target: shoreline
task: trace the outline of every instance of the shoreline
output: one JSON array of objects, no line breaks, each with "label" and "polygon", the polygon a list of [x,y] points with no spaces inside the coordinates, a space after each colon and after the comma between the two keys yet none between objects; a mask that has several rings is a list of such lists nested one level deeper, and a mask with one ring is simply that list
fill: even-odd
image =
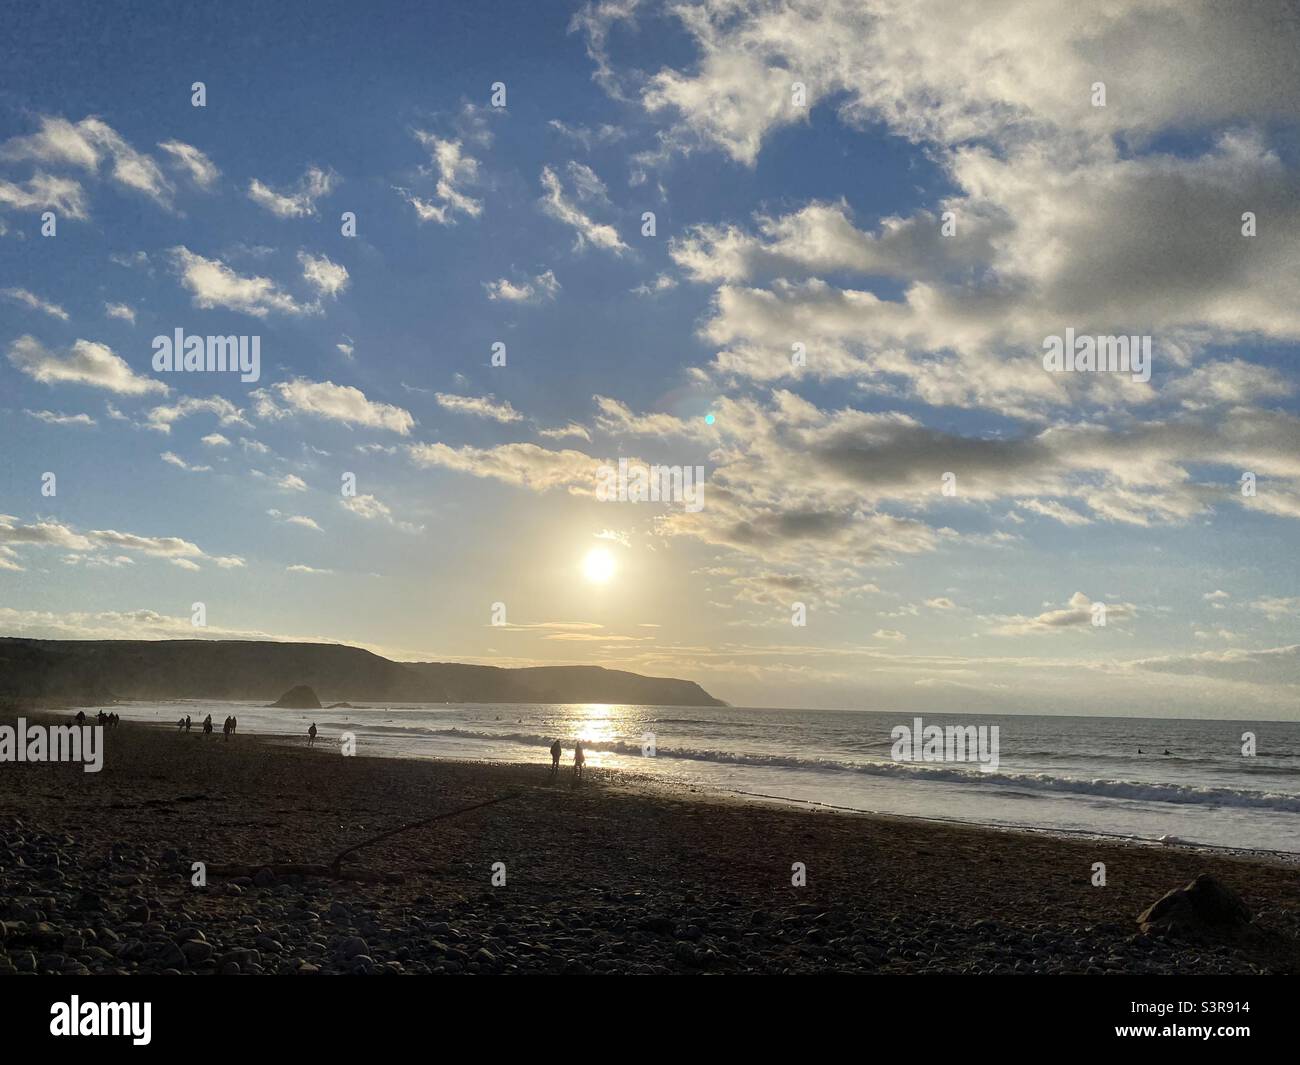
[{"label": "shoreline", "polygon": [[[1003,823],[956,817],[933,816],[866,809],[807,799],[748,791],[702,782],[680,782],[627,769],[602,769],[599,771],[617,773],[653,791],[660,790],[671,796],[685,789],[701,799],[707,796],[731,797],[756,804],[824,811],[843,815],[888,818],[945,825],[960,825],[1000,832],[1020,832],[1068,840],[1086,840],[1167,850],[1172,849],[1244,858],[1300,866],[1300,850],[1290,851],[1256,847],[1238,847],[1180,839],[1163,839],[1084,829],[1053,828],[1030,824]],[[467,766],[483,765],[514,766],[536,764],[525,761],[456,758],[439,755],[409,755],[399,754],[367,755],[385,760],[442,762]],[[249,732],[266,742],[294,747],[301,744],[299,732]],[[167,723],[132,722],[167,732],[171,728]],[[174,705],[183,706],[190,701],[178,700]],[[350,709],[376,709],[372,707],[353,707]]]},{"label": "shoreline", "polygon": [[[86,775],[77,764],[0,765],[0,895],[6,898],[0,971],[229,973],[816,973],[1292,973],[1300,971],[1300,923],[1295,866],[1255,857],[812,807],[679,787],[613,770],[593,771],[581,787],[550,779],[549,765],[357,756],[246,734],[229,741],[127,721],[107,733],[103,772]],[[1147,906],[1206,871],[1242,896],[1256,920],[1239,938],[1205,941],[1138,932],[1135,919]],[[370,842],[328,875],[335,854],[404,825],[505,796],[506,802]],[[195,861],[209,870],[206,887],[191,884]],[[1106,864],[1107,886],[1090,883],[1096,862]],[[792,885],[795,864],[802,865],[806,881]]]}]

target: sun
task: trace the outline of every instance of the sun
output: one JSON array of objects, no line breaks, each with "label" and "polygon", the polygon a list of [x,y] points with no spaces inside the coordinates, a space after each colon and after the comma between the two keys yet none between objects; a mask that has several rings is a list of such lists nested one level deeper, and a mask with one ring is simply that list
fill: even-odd
[{"label": "sun", "polygon": [[616,568],[616,563],[614,557],[607,549],[597,547],[590,550],[586,555],[583,561],[582,566],[584,577],[590,582],[600,584],[608,582],[614,575]]}]

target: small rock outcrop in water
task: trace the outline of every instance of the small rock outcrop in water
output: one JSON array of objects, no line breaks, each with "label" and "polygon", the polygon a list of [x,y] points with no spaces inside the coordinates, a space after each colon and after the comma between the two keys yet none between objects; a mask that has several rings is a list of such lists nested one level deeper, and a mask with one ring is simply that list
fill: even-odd
[{"label": "small rock outcrop in water", "polygon": [[1252,916],[1245,904],[1233,891],[1209,874],[1200,874],[1186,886],[1169,891],[1140,915],[1138,921],[1142,931],[1169,931],[1181,933],[1226,932],[1239,931],[1251,922]]},{"label": "small rock outcrop in water", "polygon": [[274,703],[269,705],[275,708],[308,709],[322,709],[321,704],[315,692],[310,686],[300,685],[291,689],[284,694]]}]

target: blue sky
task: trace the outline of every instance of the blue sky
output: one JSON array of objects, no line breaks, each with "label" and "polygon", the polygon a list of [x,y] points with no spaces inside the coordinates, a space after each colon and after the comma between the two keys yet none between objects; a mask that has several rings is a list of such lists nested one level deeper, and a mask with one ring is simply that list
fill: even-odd
[{"label": "blue sky", "polygon": [[[1294,562],[1300,491],[1294,364],[1299,351],[1295,33],[1281,3],[1234,15],[1209,4],[1129,0],[1098,16],[1066,3],[947,10],[924,3],[674,4],[614,0],[592,5],[224,4],[217,10],[39,4],[15,16],[0,99],[0,627],[14,636],[301,638],[356,643],[396,657],[514,663],[588,662],[695,679],[736,704],[1295,716],[1300,595]],[[188,334],[260,336],[261,378],[154,372],[151,341],[180,327]],[[1041,342],[1065,331],[1151,336],[1152,378],[1045,371]],[[703,507],[596,499],[596,467],[618,459],[705,468]],[[604,552],[614,575],[596,581],[591,552]]]}]

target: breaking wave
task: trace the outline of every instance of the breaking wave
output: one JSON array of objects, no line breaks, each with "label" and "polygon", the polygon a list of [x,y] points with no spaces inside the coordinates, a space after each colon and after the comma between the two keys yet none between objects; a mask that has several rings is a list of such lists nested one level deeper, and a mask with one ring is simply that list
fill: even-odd
[{"label": "breaking wave", "polygon": [[[787,755],[741,754],[725,751],[657,746],[656,757],[661,758],[841,774],[853,774],[890,779],[906,779],[1004,789],[1008,796],[1011,792],[1088,795],[1112,799],[1190,805],[1230,806],[1300,813],[1300,795],[1242,789],[1099,778],[1083,779],[1041,774],[983,773],[971,762],[968,769],[947,765],[883,762],[852,763],[826,758],[803,758]],[[538,748],[541,755],[556,736],[522,732],[484,732],[459,728],[432,729],[416,727],[351,725],[360,731],[429,737],[440,736],[487,742],[509,742]],[[642,752],[641,744],[622,740],[592,741],[585,743],[586,749],[639,758]]]}]

